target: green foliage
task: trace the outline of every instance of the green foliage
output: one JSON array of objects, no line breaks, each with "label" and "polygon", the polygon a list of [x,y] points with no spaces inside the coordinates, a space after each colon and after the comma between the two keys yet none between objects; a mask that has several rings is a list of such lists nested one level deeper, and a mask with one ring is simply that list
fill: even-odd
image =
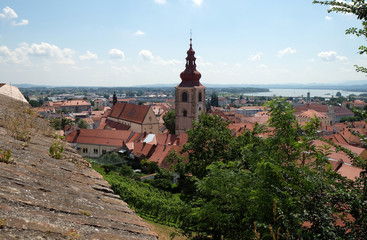
[{"label": "green foliage", "polygon": [[219,116],[213,116],[203,113],[198,116],[198,121],[193,122],[193,128],[187,132],[188,136],[188,141],[184,146],[182,152],[189,154],[189,161],[186,170],[195,176],[201,178],[205,176],[207,172],[207,167],[212,163],[221,160],[227,160],[227,156],[231,154],[231,139],[232,141],[231,131],[227,127],[228,123],[224,122]]},{"label": "green foliage", "polygon": [[351,122],[360,121],[362,120],[360,116],[354,116],[352,117],[341,117],[340,122],[344,123],[345,122]]},{"label": "green foliage", "polygon": [[[201,153],[208,151],[212,153],[214,149],[204,144],[210,139],[216,139],[216,135],[211,135],[214,130],[206,127],[208,119],[200,118],[199,122],[189,135],[188,145],[196,143],[187,153],[198,151],[200,155],[189,156],[189,162],[181,169],[195,176],[186,175],[183,184],[192,181],[195,187],[190,193],[192,197],[181,197],[193,206],[191,217],[182,228],[188,231],[195,231],[199,236],[217,239],[250,239],[260,235],[262,239],[361,239],[365,233],[366,215],[361,209],[367,203],[363,196],[363,182],[360,178],[354,182],[333,171],[327,156],[328,149],[317,148],[311,144],[315,138],[320,122],[315,119],[302,128],[298,125],[293,113],[293,107],[283,99],[276,99],[268,104],[271,115],[268,125],[273,129],[273,134],[267,138],[257,136],[267,129],[256,126],[253,132],[246,131],[243,135],[234,138],[229,136],[227,141],[231,147],[225,145],[221,147],[220,157]],[[346,213],[351,214],[356,222],[349,221],[343,217]],[[204,145],[203,149],[193,136],[199,137]],[[345,222],[345,226],[338,226],[334,223],[341,220]],[[309,228],[303,227],[303,223],[312,223]],[[200,135],[203,130],[208,134],[207,138]],[[205,165],[205,171],[191,171],[197,168],[202,170]],[[349,152],[339,147],[337,151]],[[252,229],[256,222],[256,234]],[[358,161],[355,166],[361,166]],[[225,153],[228,148],[229,152]],[[348,155],[353,158],[352,154]]]},{"label": "green foliage", "polygon": [[[176,165],[176,171],[180,176],[177,188],[173,189],[170,181],[173,177],[167,172],[159,172],[156,179],[145,183],[123,176],[116,167],[98,169],[119,195],[142,216],[165,224],[178,226],[194,239],[349,239],[364,239],[367,227],[367,196],[366,179],[364,175],[354,181],[345,178],[333,170],[328,158],[330,147],[315,147],[311,142],[317,138],[317,130],[320,124],[317,117],[303,127],[299,126],[294,116],[292,106],[283,99],[277,99],[267,104],[270,110],[269,129],[256,124],[253,131],[246,131],[238,137],[233,137],[227,128],[227,124],[218,117],[201,114],[188,133],[188,140],[183,150],[188,156],[187,160],[178,157],[174,152],[170,153],[170,158]],[[366,169],[366,163],[344,148],[331,143],[338,152],[345,152],[352,159],[353,165]],[[271,130],[272,134],[268,138],[259,137]],[[179,195],[168,192],[179,190]],[[336,223],[342,221],[342,225]]]},{"label": "green foliage", "polygon": [[219,107],[219,103],[218,96],[216,92],[214,92],[211,94],[210,101],[210,106],[212,106]]},{"label": "green foliage", "polygon": [[7,220],[0,217],[0,229],[2,229],[6,221]]},{"label": "green foliage", "polygon": [[92,215],[90,213],[84,210],[79,210],[80,213],[84,215],[88,216]]},{"label": "green foliage", "polygon": [[175,134],[175,111],[173,110],[168,111],[163,117],[164,123],[164,125],[168,130],[170,134]]},{"label": "green foliage", "polygon": [[178,195],[174,195],[168,192],[158,190],[146,183],[136,181],[132,179],[120,176],[115,173],[111,172],[103,177],[108,181],[115,193],[119,194],[123,200],[127,202],[130,206],[134,208],[137,213],[148,218],[154,219],[156,221],[168,225],[176,226],[181,224],[183,219],[190,213],[190,207],[180,199]]},{"label": "green foliage", "polygon": [[51,145],[51,146],[49,150],[49,152],[51,156],[52,157],[56,159],[60,159],[62,155],[62,153],[64,150],[63,145],[62,147],[59,143],[55,142]]},{"label": "green foliage", "polygon": [[62,118],[60,119],[54,119],[50,120],[50,125],[56,130],[64,130],[66,125],[73,125],[73,123],[72,119],[66,118]]},{"label": "green foliage", "polygon": [[12,163],[11,156],[11,150],[5,151],[0,149],[0,162],[3,162],[9,164],[7,163]]},{"label": "green foliage", "polygon": [[77,123],[79,128],[83,129],[87,129],[88,127],[88,123],[84,120],[82,119],[77,122],[79,123]]},{"label": "green foliage", "polygon": [[142,172],[147,174],[151,174],[159,171],[159,168],[156,162],[152,162],[147,159],[142,159],[140,162]]}]

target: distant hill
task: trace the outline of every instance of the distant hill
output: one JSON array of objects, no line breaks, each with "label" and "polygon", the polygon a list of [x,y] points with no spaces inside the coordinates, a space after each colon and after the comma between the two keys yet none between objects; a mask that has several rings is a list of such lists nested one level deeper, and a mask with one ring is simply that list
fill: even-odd
[{"label": "distant hill", "polygon": [[[288,84],[210,84],[202,83],[208,88],[222,88],[220,89],[229,88],[252,88],[285,89],[326,89],[335,90],[358,91],[363,92],[367,91],[367,80],[353,80],[346,82],[339,82],[331,84],[309,83],[311,84],[286,83]],[[66,88],[64,87],[76,88],[126,88],[122,86],[111,87],[97,86],[92,86],[88,87],[84,86],[60,86],[23,84],[13,84],[20,88],[45,88],[43,87],[52,88]],[[155,88],[159,89],[174,88],[178,83],[174,84],[157,84],[139,85],[126,87],[127,88]]]}]

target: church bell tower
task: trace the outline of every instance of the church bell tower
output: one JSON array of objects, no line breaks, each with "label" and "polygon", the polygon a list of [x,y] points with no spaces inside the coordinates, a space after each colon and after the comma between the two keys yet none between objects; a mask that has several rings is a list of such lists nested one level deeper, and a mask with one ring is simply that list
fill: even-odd
[{"label": "church bell tower", "polygon": [[197,119],[201,111],[205,111],[205,88],[200,82],[201,74],[196,69],[196,63],[195,52],[192,47],[192,40],[190,37],[190,47],[187,52],[186,63],[186,67],[184,71],[180,74],[181,82],[178,86],[175,87],[175,110],[176,114],[175,119],[175,133],[178,134],[183,133],[192,128],[192,121]]}]

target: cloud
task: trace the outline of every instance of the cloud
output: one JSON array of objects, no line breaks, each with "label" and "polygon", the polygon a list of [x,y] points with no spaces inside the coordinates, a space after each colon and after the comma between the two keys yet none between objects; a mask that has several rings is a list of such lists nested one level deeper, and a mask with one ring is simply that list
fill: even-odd
[{"label": "cloud", "polygon": [[181,64],[184,62],[175,59],[167,60],[165,60],[159,56],[153,56],[153,54],[148,50],[141,50],[139,53],[139,55],[143,60],[151,62],[155,64],[162,65],[176,65]]},{"label": "cloud", "polygon": [[332,17],[326,16],[325,15],[325,20],[329,20],[328,21],[332,20]]},{"label": "cloud", "polygon": [[263,53],[258,53],[254,55],[250,55],[252,56],[248,59],[251,61],[255,62],[256,61],[260,61],[261,59],[261,57]]},{"label": "cloud", "polygon": [[200,56],[197,56],[196,62],[198,66],[212,66],[213,64],[213,63],[202,60],[204,59]]},{"label": "cloud", "polygon": [[153,0],[156,2],[154,3],[161,4],[165,4],[168,2],[165,0]]},{"label": "cloud", "polygon": [[136,37],[137,36],[142,36],[146,34],[142,31],[140,30],[139,30],[135,32]]},{"label": "cloud", "polygon": [[194,4],[195,5],[199,7],[202,5],[203,1],[204,0],[192,0],[192,1]]},{"label": "cloud", "polygon": [[264,64],[261,64],[257,66],[258,69],[263,70],[268,69],[268,66]]},{"label": "cloud", "polygon": [[39,44],[34,43],[30,45],[27,43],[22,43],[19,47],[14,49],[15,50],[11,50],[6,46],[0,46],[0,62],[20,64],[21,63],[29,63],[31,57],[33,61],[34,60],[40,59],[46,62],[54,62],[64,64],[74,64],[73,55],[74,55],[74,51],[68,48],[62,49],[55,45],[47,43],[42,42]]},{"label": "cloud", "polygon": [[111,49],[109,53],[110,58],[113,59],[120,60],[124,60],[125,58],[125,56],[124,52],[118,49]]},{"label": "cloud", "polygon": [[28,25],[29,21],[24,19],[23,19],[19,22],[13,21],[10,23],[14,26],[23,26]]},{"label": "cloud", "polygon": [[0,15],[0,18],[5,19],[9,19],[7,20],[18,18],[18,16],[13,9],[7,6],[8,7],[5,7]]},{"label": "cloud", "polygon": [[293,54],[297,51],[296,50],[291,48],[292,47],[288,47],[286,48],[278,51],[278,55],[276,56],[281,57],[282,57],[286,54]]},{"label": "cloud", "polygon": [[344,61],[348,59],[347,57],[338,55],[335,51],[326,51],[324,52],[319,52],[317,56],[322,60],[327,62],[336,61]]},{"label": "cloud", "polygon": [[153,56],[151,52],[148,50],[142,50],[139,52],[139,56],[143,58],[144,60],[149,61],[153,60]]},{"label": "cloud", "polygon": [[25,19],[21,19],[20,22],[15,21],[18,17],[17,13],[11,8],[7,6],[8,7],[3,8],[2,14],[1,12],[0,15],[0,19],[3,19],[8,21],[13,20],[11,23],[13,26],[23,26],[28,24],[29,22],[29,21]]},{"label": "cloud", "polygon": [[98,58],[99,57],[95,54],[89,51],[87,51],[84,55],[80,55],[79,58],[82,61],[86,61],[97,60]]}]

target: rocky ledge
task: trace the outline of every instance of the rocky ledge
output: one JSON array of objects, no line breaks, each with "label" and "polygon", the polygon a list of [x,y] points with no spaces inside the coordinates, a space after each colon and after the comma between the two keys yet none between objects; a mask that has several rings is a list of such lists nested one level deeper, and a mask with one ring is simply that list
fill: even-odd
[{"label": "rocky ledge", "polygon": [[[19,103],[0,95],[0,150],[11,150],[11,163],[0,162],[0,239],[158,239],[156,234],[150,230],[150,227],[113,192],[108,184],[101,175],[94,171],[87,162],[66,143],[53,137],[45,123],[40,119],[32,117],[32,113]],[[27,141],[14,139],[13,124],[19,120],[24,126],[31,119],[33,124],[29,124],[31,135]],[[65,148],[60,159],[52,158],[49,152],[50,146],[57,142]],[[39,122],[35,126],[34,121]]]}]

